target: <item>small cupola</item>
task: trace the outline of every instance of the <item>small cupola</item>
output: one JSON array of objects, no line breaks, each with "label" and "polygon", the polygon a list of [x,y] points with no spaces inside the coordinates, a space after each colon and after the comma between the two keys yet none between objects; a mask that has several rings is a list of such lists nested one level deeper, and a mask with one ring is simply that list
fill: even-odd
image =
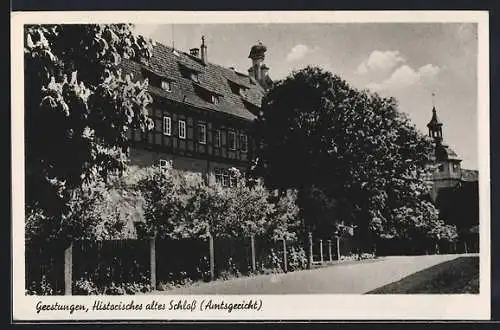
[{"label": "small cupola", "polygon": [[252,46],[248,57],[254,61],[258,61],[259,60],[263,61],[265,58],[265,52],[267,51],[267,47],[265,45],[264,46],[260,40],[258,43],[258,44]]},{"label": "small cupola", "polygon": [[259,41],[258,44],[252,46],[248,58],[252,59],[252,66],[248,70],[249,76],[253,77],[265,90],[269,89],[272,85],[272,81],[268,75],[269,67],[263,63],[265,59],[265,54],[268,48]]}]

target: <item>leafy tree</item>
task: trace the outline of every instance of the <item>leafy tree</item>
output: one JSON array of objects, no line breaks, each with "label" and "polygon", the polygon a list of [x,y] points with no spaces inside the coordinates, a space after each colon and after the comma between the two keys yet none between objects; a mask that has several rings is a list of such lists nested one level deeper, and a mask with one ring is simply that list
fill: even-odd
[{"label": "leafy tree", "polygon": [[[148,116],[147,107],[152,100],[147,91],[147,81],[134,83],[132,77],[122,75],[120,64],[123,58],[144,61],[150,57],[152,45],[141,36],[136,36],[128,24],[108,25],[30,25],[25,27],[24,61],[25,65],[25,129],[26,157],[26,208],[30,222],[27,226],[48,226],[40,232],[63,235],[85,236],[82,230],[86,229],[89,235],[93,235],[90,224],[97,225],[97,221],[91,213],[95,211],[94,202],[103,198],[108,193],[102,185],[113,175],[126,169],[127,155],[127,131],[133,128],[145,130],[152,128],[152,121]],[[68,226],[69,222],[75,225],[71,230]],[[88,217],[78,219],[79,215]]]},{"label": "leafy tree", "polygon": [[119,67],[122,57],[145,61],[150,55],[150,45],[143,37],[134,35],[129,24],[110,25],[31,25],[25,27],[25,81],[26,199],[28,204],[32,204],[49,217],[60,217],[70,211],[74,189],[81,189],[124,169],[127,161],[127,131],[132,128],[148,129],[153,125],[146,108],[152,99],[147,92],[147,82],[133,83],[131,77],[124,77]]},{"label": "leafy tree", "polygon": [[[144,214],[146,221],[143,225],[142,231],[144,235],[175,238],[185,236],[180,228],[186,226],[186,218],[183,219],[181,214],[182,204],[188,200],[186,195],[182,196],[181,190],[190,190],[186,187],[181,187],[186,180],[178,173],[174,172],[172,168],[160,168],[159,165],[142,169],[136,175],[137,182],[135,188],[136,190],[140,191],[145,201],[144,206]],[[189,182],[190,187],[196,185],[196,183]]]},{"label": "leafy tree", "polygon": [[141,207],[142,201],[141,197],[126,189],[123,185],[120,178],[113,178],[113,184],[110,188],[110,183],[99,179],[87,185],[84,189],[71,189],[71,195],[66,204],[65,211],[62,215],[56,217],[48,214],[34,204],[28,204],[27,209],[25,238],[28,244],[50,240],[62,240],[68,242],[75,239],[88,239],[93,240],[116,239],[136,236],[132,221],[142,221]]},{"label": "leafy tree", "polygon": [[318,68],[307,67],[276,83],[262,102],[262,114],[256,125],[260,146],[255,174],[263,176],[268,186],[279,189],[292,188],[299,189],[299,202],[306,224],[318,233],[331,235],[339,223],[356,226],[356,235],[367,237],[385,235],[406,236],[412,229],[437,221],[437,213],[432,205],[421,198],[431,188],[426,180],[428,157],[432,149],[431,141],[411,124],[407,116],[399,111],[396,100],[352,88],[339,77]]}]

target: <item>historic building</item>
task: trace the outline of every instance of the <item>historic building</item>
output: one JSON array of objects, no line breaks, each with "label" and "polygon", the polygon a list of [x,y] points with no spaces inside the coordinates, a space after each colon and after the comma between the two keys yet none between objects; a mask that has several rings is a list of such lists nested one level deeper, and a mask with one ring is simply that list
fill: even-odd
[{"label": "historic building", "polygon": [[461,169],[461,160],[453,149],[444,143],[443,138],[443,124],[438,117],[436,108],[433,106],[431,119],[427,125],[429,136],[433,139],[434,145],[434,153],[431,157],[431,162],[437,166],[432,176],[433,186],[431,194],[432,201],[436,201],[440,191],[445,188],[452,188],[459,187],[464,184],[478,181],[478,172],[474,170]]},{"label": "historic building", "polygon": [[154,121],[154,129],[146,133],[135,131],[130,134],[132,145],[130,155],[132,171],[138,167],[155,165],[163,166],[170,162],[175,169],[199,173],[210,183],[217,181],[227,186],[234,182],[229,168],[234,167],[245,173],[253,156],[255,144],[250,131],[252,122],[257,116],[260,110],[261,101],[267,89],[273,85],[268,73],[269,69],[264,63],[266,48],[261,42],[251,47],[249,57],[251,65],[247,73],[239,72],[233,68],[227,68],[208,62],[208,50],[203,36],[200,48],[193,48],[187,53],[158,43],[154,45],[151,58],[140,63],[129,60],[124,61],[123,68],[126,73],[131,75],[133,80],[141,80],[147,78],[149,82],[149,91],[154,100],[150,113]]},{"label": "historic building", "polygon": [[477,229],[479,224],[479,198],[478,171],[465,169],[461,168],[461,160],[455,152],[447,145],[443,141],[443,123],[439,120],[435,107],[433,107],[431,121],[427,124],[429,135],[434,140],[434,153],[431,157],[432,163],[437,166],[431,178],[432,184],[431,199],[439,210],[440,216],[446,223],[456,225],[459,233],[460,240],[463,244],[460,248],[464,252],[478,251],[479,247],[478,233]]}]

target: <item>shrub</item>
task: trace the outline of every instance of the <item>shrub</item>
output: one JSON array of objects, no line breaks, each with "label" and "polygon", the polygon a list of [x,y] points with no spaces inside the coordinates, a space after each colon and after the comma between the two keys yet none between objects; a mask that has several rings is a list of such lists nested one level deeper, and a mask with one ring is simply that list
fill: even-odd
[{"label": "shrub", "polygon": [[92,280],[83,278],[81,278],[75,282],[73,289],[73,294],[78,295],[102,295],[100,294],[109,295],[134,295],[140,293],[145,293],[153,291],[153,288],[148,284],[139,282],[121,283],[118,284],[114,282],[109,283],[111,284],[100,286],[96,285]]},{"label": "shrub", "polygon": [[26,295],[55,295],[62,294],[62,292],[58,291],[55,290],[51,284],[47,279],[45,275],[44,274],[39,282],[34,281],[30,284],[26,290]]},{"label": "shrub", "polygon": [[264,259],[261,265],[262,272],[267,273],[279,273],[283,272],[282,261],[283,260],[282,256],[282,252],[278,252],[273,248],[271,248],[269,253]]},{"label": "shrub", "polygon": [[306,269],[308,264],[308,261],[307,256],[305,250],[301,247],[295,247],[293,246],[288,249],[287,254],[288,271],[293,271]]},{"label": "shrub", "polygon": [[76,295],[96,295],[100,294],[100,292],[96,284],[91,281],[90,279],[80,278],[74,284],[73,289],[73,293]]}]

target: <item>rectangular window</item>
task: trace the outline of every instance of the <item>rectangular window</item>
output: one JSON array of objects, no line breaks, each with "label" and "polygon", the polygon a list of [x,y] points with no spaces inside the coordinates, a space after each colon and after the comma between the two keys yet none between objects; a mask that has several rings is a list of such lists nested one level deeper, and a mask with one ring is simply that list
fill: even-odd
[{"label": "rectangular window", "polygon": [[247,152],[248,146],[247,135],[242,133],[241,135],[240,133],[240,141],[241,151],[243,152]]},{"label": "rectangular window", "polygon": [[216,183],[222,185],[222,169],[218,168],[216,168],[214,169],[215,175]]},{"label": "rectangular window", "polygon": [[225,187],[229,187],[230,185],[230,180],[229,182],[230,177],[228,172],[227,170],[223,170],[222,173],[222,185]]},{"label": "rectangular window", "polygon": [[202,123],[199,123],[198,126],[198,142],[201,144],[206,144],[207,135],[206,132],[206,124]]},{"label": "rectangular window", "polygon": [[167,80],[162,80],[161,83],[161,88],[166,91],[171,91],[171,82]]},{"label": "rectangular window", "polygon": [[229,176],[229,186],[231,187],[235,187],[237,186],[238,178],[236,176],[230,175]]},{"label": "rectangular window", "polygon": [[220,147],[221,145],[221,133],[220,129],[216,129],[214,133],[214,146],[216,147]]},{"label": "rectangular window", "polygon": [[229,170],[228,169],[218,168],[214,168],[216,183],[221,185],[224,187],[234,187],[236,186],[238,182],[238,178],[235,176],[231,175]]},{"label": "rectangular window", "polygon": [[164,116],[163,119],[163,134],[169,136],[171,136],[171,117],[167,116]]},{"label": "rectangular window", "polygon": [[229,132],[228,130],[228,145],[230,150],[236,150],[236,136],[235,132],[230,130]]},{"label": "rectangular window", "polygon": [[179,138],[184,139],[186,138],[186,124],[185,120],[179,120],[178,124],[179,134]]}]

